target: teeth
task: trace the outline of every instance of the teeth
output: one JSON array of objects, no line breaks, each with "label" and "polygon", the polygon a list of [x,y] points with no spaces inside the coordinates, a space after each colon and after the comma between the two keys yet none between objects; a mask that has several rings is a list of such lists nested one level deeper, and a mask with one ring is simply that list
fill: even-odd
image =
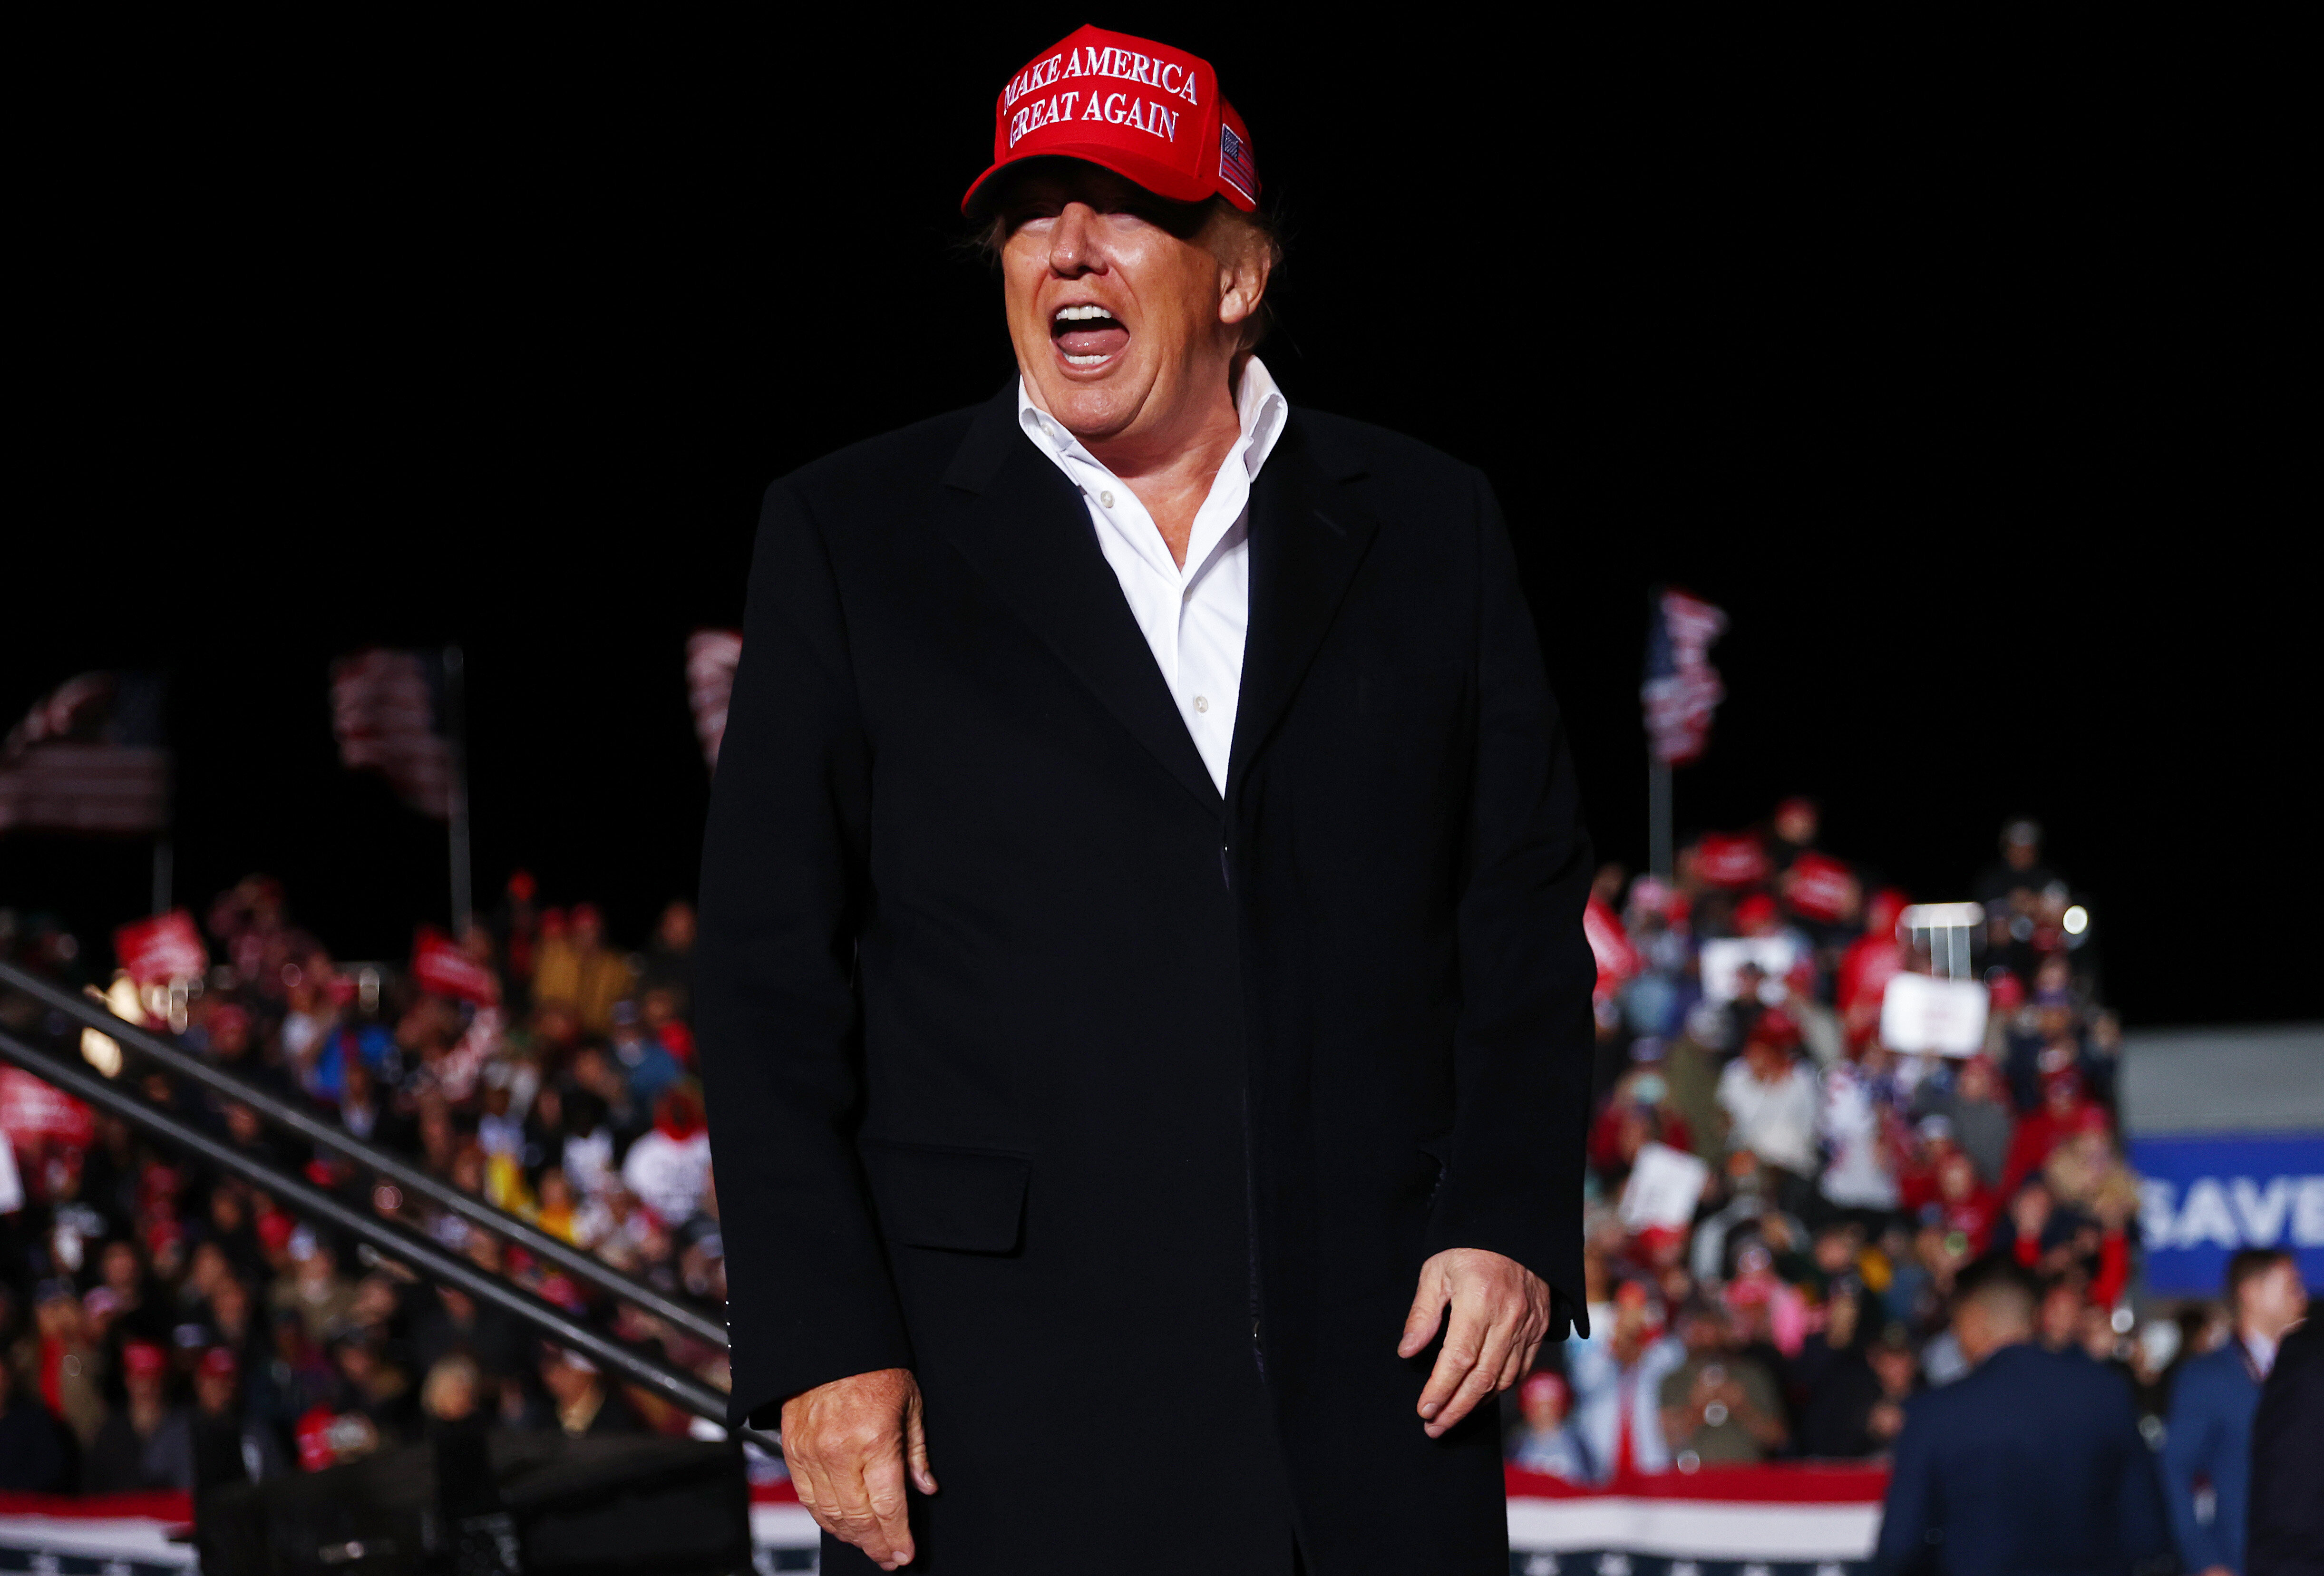
[{"label": "teeth", "polygon": [[1102,308],[1095,305],[1083,305],[1063,308],[1056,314],[1056,320],[1074,321],[1110,318],[1112,315]]},{"label": "teeth", "polygon": [[1065,354],[1063,358],[1071,365],[1077,367],[1089,367],[1098,365],[1108,360],[1109,356],[1102,355],[1078,355]]}]

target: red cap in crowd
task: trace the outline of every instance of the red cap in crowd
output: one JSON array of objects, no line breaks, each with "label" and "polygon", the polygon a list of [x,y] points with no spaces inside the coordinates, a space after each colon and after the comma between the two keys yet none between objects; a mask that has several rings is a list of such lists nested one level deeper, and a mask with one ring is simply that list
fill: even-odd
[{"label": "red cap in crowd", "polygon": [[1754,893],[1738,903],[1734,911],[1734,919],[1738,929],[1748,932],[1756,927],[1775,925],[1780,917],[1774,899],[1764,893]]},{"label": "red cap in crowd", "polygon": [[237,1361],[232,1350],[224,1346],[213,1346],[205,1352],[197,1369],[201,1375],[218,1378],[231,1378],[237,1372]]},{"label": "red cap in crowd", "polygon": [[288,1247],[297,1224],[288,1214],[276,1210],[261,1216],[257,1223],[257,1232],[262,1247],[269,1252],[281,1251]]},{"label": "red cap in crowd", "polygon": [[1779,1048],[1788,1048],[1798,1043],[1801,1034],[1798,1025],[1790,1015],[1779,1008],[1769,1008],[1760,1013],[1753,1024],[1749,1037],[1752,1040],[1764,1042]]},{"label": "red cap in crowd", "polygon": [[977,217],[980,195],[997,172],[1019,160],[1045,156],[1074,158],[1100,165],[1167,199],[1192,203],[1220,195],[1242,211],[1255,210],[1260,189],[1246,126],[1219,89],[1216,73],[1208,62],[1180,49],[1085,25],[1037,57],[1009,79],[996,101],[992,162],[963,196],[963,213]]},{"label": "red cap in crowd", "polygon": [[149,1341],[131,1341],[123,1346],[123,1363],[126,1377],[133,1378],[152,1378],[160,1376],[166,1369],[166,1356],[161,1348]]},{"label": "red cap in crowd", "polygon": [[1534,1373],[1525,1380],[1520,1392],[1521,1402],[1528,1407],[1545,1400],[1554,1400],[1562,1412],[1567,1407],[1571,1392],[1567,1381],[1557,1373],[1545,1370]]}]

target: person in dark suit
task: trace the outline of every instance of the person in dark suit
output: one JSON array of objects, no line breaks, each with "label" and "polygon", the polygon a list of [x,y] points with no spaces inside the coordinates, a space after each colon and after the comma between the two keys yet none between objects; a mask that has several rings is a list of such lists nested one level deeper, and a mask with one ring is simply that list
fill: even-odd
[{"label": "person in dark suit", "polygon": [[2312,1313],[2282,1338],[2263,1389],[2252,1430],[2246,1576],[2324,1576],[2324,1327]]},{"label": "person in dark suit", "polygon": [[1013,78],[996,115],[996,161],[966,205],[989,227],[1020,373],[986,403],[842,450],[769,490],[703,856],[696,1019],[730,1277],[733,1422],[779,1423],[799,1496],[825,1530],[823,1569],[991,1572],[1506,1572],[1504,1487],[1489,1397],[1582,1316],[1581,1200],[1595,968],[1580,922],[1591,870],[1571,761],[1498,505],[1478,472],[1394,433],[1289,405],[1253,353],[1276,244],[1260,216],[1251,141],[1206,63],[1165,46],[1084,28]]},{"label": "person in dark suit", "polygon": [[[2307,1295],[2294,1254],[2282,1249],[2246,1249],[2230,1257],[2224,1288],[2232,1323],[2228,1338],[2218,1350],[2192,1358],[2181,1367],[2174,1383],[2161,1461],[2167,1507],[2183,1562],[2197,1576],[2241,1576],[2244,1567],[2254,1420],[2281,1338],[2306,1313]],[[2198,1514],[2199,1479],[2209,1486],[2212,1513],[2207,1520]]]},{"label": "person in dark suit", "polygon": [[2130,1389],[2117,1374],[2075,1350],[2052,1354],[2033,1342],[2039,1288],[2024,1270],[2006,1257],[1990,1257],[1965,1269],[1957,1282],[1952,1328],[1973,1372],[1910,1401],[1897,1445],[1873,1566],[1881,1576],[1938,1572],[1952,1576],[2114,1576],[2173,1570],[2175,1561],[2151,1453],[2137,1428]]}]

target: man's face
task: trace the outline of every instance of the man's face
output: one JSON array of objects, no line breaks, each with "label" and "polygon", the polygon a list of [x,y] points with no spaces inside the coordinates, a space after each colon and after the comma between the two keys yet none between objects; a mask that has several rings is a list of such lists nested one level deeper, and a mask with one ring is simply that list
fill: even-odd
[{"label": "man's face", "polygon": [[998,210],[1009,230],[1001,255],[1007,317],[1016,355],[1038,404],[1084,441],[1170,436],[1189,427],[1217,401],[1231,397],[1225,382],[1242,324],[1257,308],[1265,270],[1250,279],[1250,263],[1220,229],[1231,224],[1198,207],[1167,203],[1112,172],[1079,161],[1059,161],[1027,171],[1002,196]]},{"label": "man's face", "polygon": [[2284,1259],[2245,1284],[2240,1299],[2246,1320],[2272,1336],[2305,1315],[2307,1293],[2296,1263]]}]

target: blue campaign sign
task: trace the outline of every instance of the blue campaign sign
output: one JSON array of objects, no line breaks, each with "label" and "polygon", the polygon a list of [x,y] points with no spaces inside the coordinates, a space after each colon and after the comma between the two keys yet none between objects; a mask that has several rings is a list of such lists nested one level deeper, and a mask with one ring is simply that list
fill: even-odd
[{"label": "blue campaign sign", "polygon": [[2294,1250],[2309,1286],[2324,1288],[2324,1134],[2209,1134],[2132,1138],[2129,1161],[2141,1179],[2141,1230],[2145,1251],[2144,1277],[2150,1291],[2171,1294],[2218,1295],[2229,1255],[2244,1248],[2283,1248]]}]

